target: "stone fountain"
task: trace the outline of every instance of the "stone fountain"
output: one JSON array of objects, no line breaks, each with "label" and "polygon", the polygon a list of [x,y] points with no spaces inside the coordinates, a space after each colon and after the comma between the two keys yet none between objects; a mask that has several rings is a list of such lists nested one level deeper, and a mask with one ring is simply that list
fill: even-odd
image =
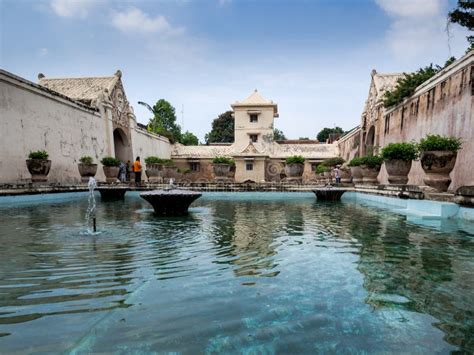
[{"label": "stone fountain", "polygon": [[190,204],[203,195],[199,192],[174,188],[173,179],[170,179],[170,183],[168,188],[144,192],[139,195],[152,205],[157,216],[178,216],[187,215]]}]

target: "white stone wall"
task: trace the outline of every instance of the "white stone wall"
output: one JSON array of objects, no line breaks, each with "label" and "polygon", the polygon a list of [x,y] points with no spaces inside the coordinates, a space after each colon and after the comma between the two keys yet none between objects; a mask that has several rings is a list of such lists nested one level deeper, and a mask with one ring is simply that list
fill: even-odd
[{"label": "white stone wall", "polygon": [[[30,181],[31,177],[27,169],[25,161],[30,151],[46,150],[52,163],[48,179],[49,183],[73,184],[81,182],[77,165],[80,158],[85,155],[92,156],[97,164],[104,156],[114,156],[114,146],[111,115],[104,112],[102,105],[100,112],[7,72],[0,70],[0,183],[25,183]],[[168,139],[145,131],[139,128],[132,127],[132,147],[133,155],[147,156],[154,155],[164,158],[170,158],[170,145]],[[102,166],[99,162],[96,180],[105,181]]]},{"label": "white stone wall", "polygon": [[[0,130],[1,134],[0,147],[0,183],[12,183],[27,182],[31,177],[27,169],[25,161],[30,151],[41,150],[46,150],[49,154],[52,164],[49,176],[49,182],[74,183],[81,181],[77,166],[78,161],[81,156],[90,155],[97,161],[102,157],[111,153],[107,148],[105,134],[108,122],[103,119],[99,113],[81,106],[68,100],[51,94],[22,80],[0,72]],[[99,167],[97,177],[100,181],[104,179],[103,170]]]},{"label": "white stone wall", "polygon": [[149,156],[157,156],[164,159],[170,159],[171,155],[171,146],[168,139],[164,137],[151,133],[145,131],[139,128],[132,129],[132,136],[133,158],[134,159],[138,156],[140,156],[142,161]]}]

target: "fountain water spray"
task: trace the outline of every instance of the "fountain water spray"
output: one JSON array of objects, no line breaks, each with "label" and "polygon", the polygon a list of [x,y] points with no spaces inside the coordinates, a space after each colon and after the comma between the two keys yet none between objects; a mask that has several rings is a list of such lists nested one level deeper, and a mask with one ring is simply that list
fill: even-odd
[{"label": "fountain water spray", "polygon": [[86,212],[86,216],[85,216],[88,229],[89,229],[90,221],[92,217],[93,227],[93,232],[96,232],[96,218],[95,214],[96,210],[96,203],[94,194],[94,190],[97,186],[96,179],[95,181],[94,177],[90,177],[89,179],[88,186],[89,190],[88,203],[88,207]]}]

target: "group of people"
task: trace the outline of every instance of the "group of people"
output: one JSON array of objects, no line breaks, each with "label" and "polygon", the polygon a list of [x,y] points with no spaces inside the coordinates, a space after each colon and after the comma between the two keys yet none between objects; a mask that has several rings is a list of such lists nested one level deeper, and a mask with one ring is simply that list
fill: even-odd
[{"label": "group of people", "polygon": [[[142,166],[140,161],[140,157],[138,155],[132,166],[130,160],[125,163],[121,161],[119,167],[119,171],[118,178],[122,183],[129,182],[130,180],[130,173],[133,172],[135,177],[135,183],[136,185],[140,185],[141,181],[142,170]],[[130,172],[130,166],[132,170]]]}]

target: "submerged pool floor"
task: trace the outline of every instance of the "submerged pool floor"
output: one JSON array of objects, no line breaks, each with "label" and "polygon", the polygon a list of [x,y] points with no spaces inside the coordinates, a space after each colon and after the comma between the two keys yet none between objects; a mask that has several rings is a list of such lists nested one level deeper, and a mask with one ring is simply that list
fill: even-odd
[{"label": "submerged pool floor", "polygon": [[428,353],[461,350],[474,353],[474,232],[451,225],[434,228],[411,223],[407,216],[349,201],[330,203],[317,202],[311,193],[207,193],[192,205],[190,216],[179,218],[157,218],[149,205],[134,192],[119,202],[98,202],[97,216],[99,233],[92,235],[87,232],[84,220],[87,204],[87,194],[58,196],[45,201],[39,196],[28,201],[0,202],[0,353],[106,352],[255,353]]}]

